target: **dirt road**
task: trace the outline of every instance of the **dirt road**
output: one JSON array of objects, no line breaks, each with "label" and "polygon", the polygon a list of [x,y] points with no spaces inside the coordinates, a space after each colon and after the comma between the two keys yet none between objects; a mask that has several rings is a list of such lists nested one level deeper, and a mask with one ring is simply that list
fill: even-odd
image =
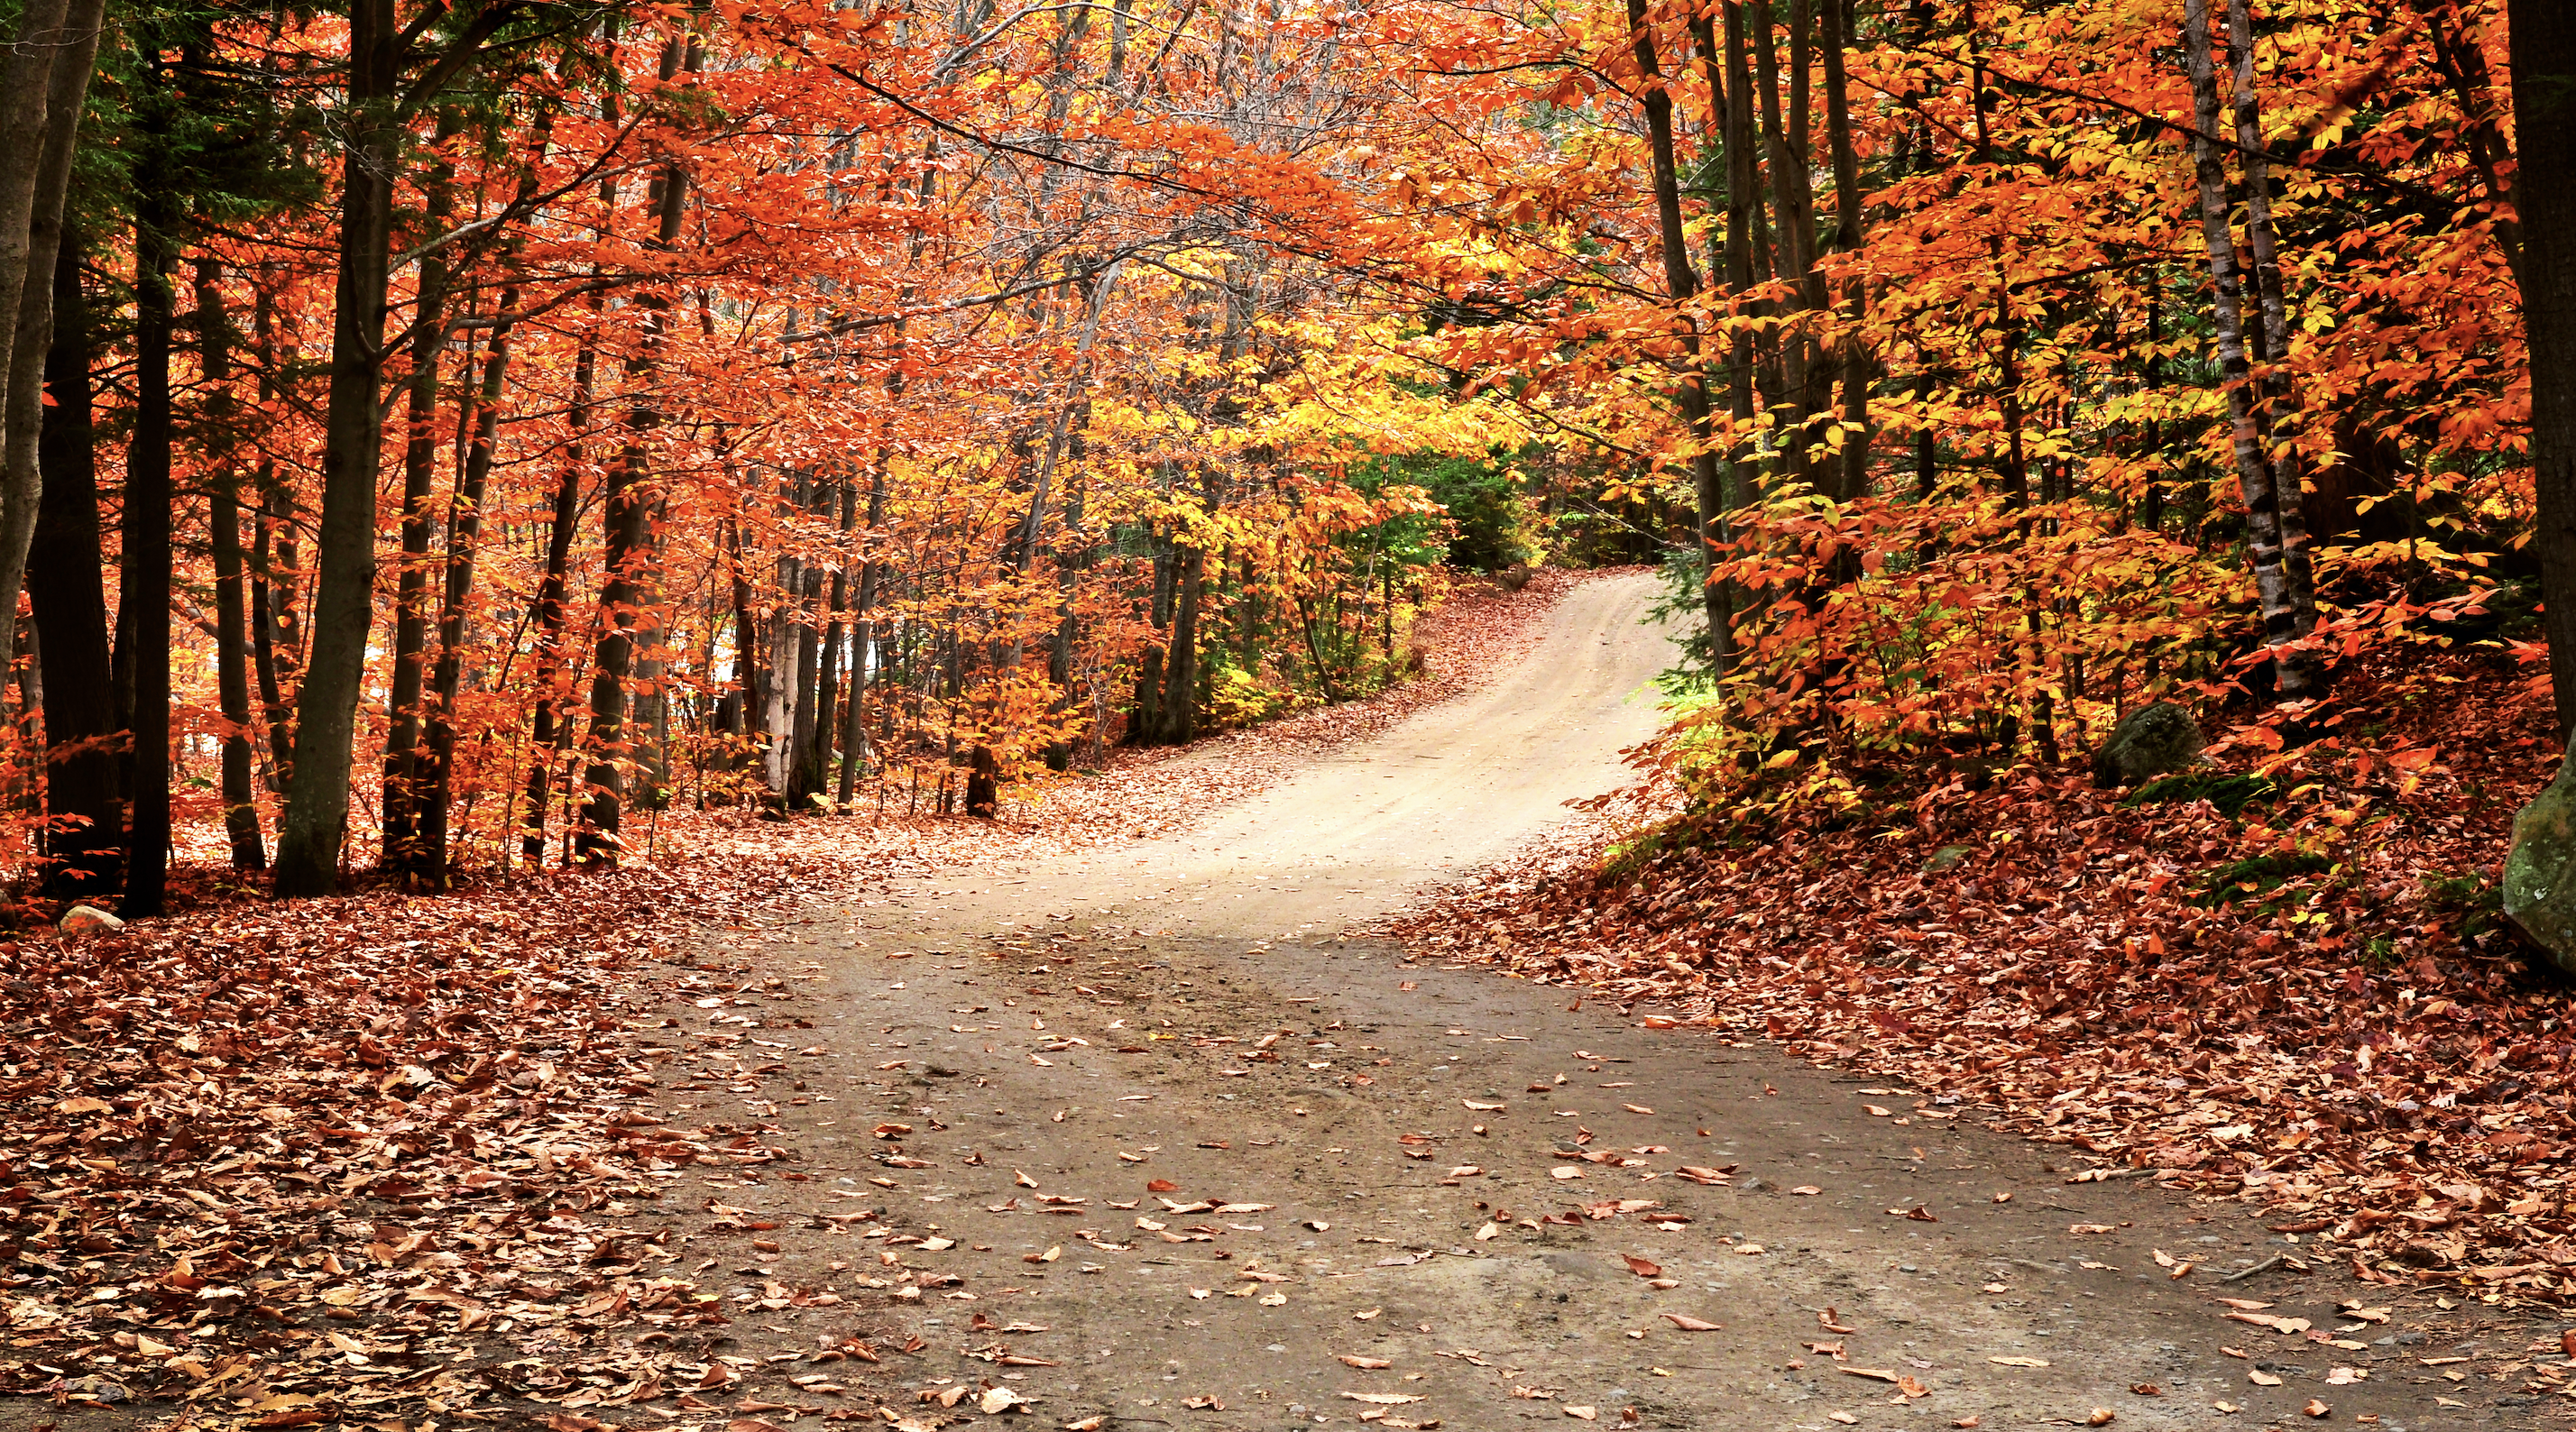
[{"label": "dirt road", "polygon": [[[665,1204],[715,1204],[683,1222],[688,1261],[733,1310],[728,1414],[889,1410],[922,1427],[1000,1416],[1039,1427],[1273,1429],[1334,1424],[1482,1429],[1572,1420],[1683,1429],[2084,1425],[2190,1428],[2368,1422],[2387,1428],[2539,1425],[2567,1400],[2531,1395],[2530,1327],[2353,1282],[2235,1204],[2191,1202],[2132,1180],[2067,1184],[2049,1149],[1986,1133],[1975,1115],[1733,1044],[1473,968],[1442,968],[1339,933],[1427,884],[1496,856],[1619,779],[1615,752],[1653,728],[1647,682],[1667,651],[1638,621],[1652,590],[1640,577],[1578,587],[1520,669],[1168,840],[944,881],[818,913],[798,957],[756,956],[763,983],[708,977],[708,999],[672,1008],[689,1029],[732,1039],[761,1090],[705,1079],[665,1090],[673,1123],[734,1119],[787,1156],[737,1177],[698,1167]],[[882,1362],[839,1356],[854,1335]]]}]

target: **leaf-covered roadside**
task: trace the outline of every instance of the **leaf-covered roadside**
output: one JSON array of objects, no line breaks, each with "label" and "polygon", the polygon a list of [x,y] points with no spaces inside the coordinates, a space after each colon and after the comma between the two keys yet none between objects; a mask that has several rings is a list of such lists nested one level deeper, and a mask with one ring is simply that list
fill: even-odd
[{"label": "leaf-covered roadside", "polygon": [[666,1127],[631,1111],[654,1087],[653,1054],[629,1039],[674,973],[655,963],[685,931],[638,916],[658,907],[739,923],[796,898],[812,872],[784,861],[557,878],[495,898],[367,896],[290,909],[236,904],[83,942],[24,938],[0,953],[0,1025],[9,1033],[0,1235],[11,1262],[0,1387],[76,1403],[241,1415],[257,1426],[296,1426],[371,1407],[458,1416],[513,1377],[509,1368],[477,1365],[478,1342],[499,1330],[566,1340],[629,1310],[668,1328],[718,1320],[647,1228],[613,1228],[682,1164],[771,1158],[750,1129]]},{"label": "leaf-covered roadside", "polygon": [[2545,778],[2546,718],[2482,662],[2445,657],[2407,681],[2354,673],[2343,702],[2358,751],[2276,759],[2258,798],[2233,819],[2207,800],[2126,802],[2078,777],[2016,774],[1979,793],[1954,780],[1890,818],[1787,821],[1758,830],[1680,815],[1625,839],[1597,820],[1388,926],[1420,949],[1492,959],[1531,979],[1680,1001],[1707,1026],[1768,1036],[1807,1058],[1903,1079],[1929,1092],[1914,1118],[1974,1117],[2076,1150],[2101,1169],[2142,1168],[2204,1194],[2264,1199],[2315,1251],[2375,1280],[2555,1302],[2576,1296],[2576,1210],[2566,1185],[2576,1158],[2565,989],[2534,971],[2491,905],[2512,813]]},{"label": "leaf-covered roadside", "polygon": [[[1587,574],[1548,572],[1520,592],[1475,588],[1428,621],[1426,676],[1373,698],[1215,740],[1222,763],[1151,751],[1013,804],[1003,822],[879,817],[771,822],[671,811],[653,833],[662,863],[525,878],[425,899],[388,891],[287,907],[244,897],[222,876],[219,831],[175,892],[189,911],[86,940],[32,932],[0,945],[0,1259],[0,1388],[114,1420],[173,1417],[223,1427],[491,1422],[533,1398],[568,1432],[599,1426],[591,1412],[676,1397],[682,1410],[713,1415],[747,1360],[724,1354],[728,1307],[700,1287],[677,1221],[700,1212],[693,1167],[734,1180],[805,1179],[763,1093],[815,1039],[790,987],[747,979],[728,951],[796,940],[801,907],[902,876],[1158,834],[1290,771],[1299,755],[1368,735],[1507,666],[1527,645],[1533,621]],[[712,1086],[748,1097],[744,1119],[665,1118],[650,1107],[660,1091]],[[661,1012],[675,998],[707,1012],[713,1028],[680,1034]],[[771,1296],[802,1306],[840,1302],[834,1294],[772,1284]],[[821,1361],[869,1361],[865,1342],[815,1351]],[[762,1230],[709,1203],[725,1228]]]}]

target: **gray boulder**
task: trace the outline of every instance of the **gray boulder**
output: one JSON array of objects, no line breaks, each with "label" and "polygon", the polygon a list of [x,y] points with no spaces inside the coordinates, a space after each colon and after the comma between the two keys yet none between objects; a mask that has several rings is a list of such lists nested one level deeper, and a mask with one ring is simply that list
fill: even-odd
[{"label": "gray boulder", "polygon": [[2100,787],[2134,785],[2157,776],[2186,770],[2201,764],[2205,740],[2186,709],[2171,702],[2158,702],[2134,710],[2121,719],[2093,759],[2093,776]]},{"label": "gray boulder", "polygon": [[86,904],[77,904],[65,913],[58,922],[58,928],[61,933],[74,936],[113,932],[125,928],[125,922],[111,913]]},{"label": "gray boulder", "polygon": [[2516,815],[2502,883],[2503,912],[2509,921],[2560,969],[2576,975],[2576,750],[2572,750],[2551,784]]}]

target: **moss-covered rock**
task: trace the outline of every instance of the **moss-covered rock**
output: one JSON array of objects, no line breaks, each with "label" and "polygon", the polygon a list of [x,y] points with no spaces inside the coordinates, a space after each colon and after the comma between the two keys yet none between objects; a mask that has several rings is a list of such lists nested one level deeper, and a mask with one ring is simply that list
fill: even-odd
[{"label": "moss-covered rock", "polygon": [[2187,710],[2171,702],[2155,702],[2124,715],[2093,759],[2093,772],[2097,784],[2106,787],[2133,785],[2157,776],[2187,770],[2199,764],[2206,742]]},{"label": "moss-covered rock", "polygon": [[2562,970],[2576,975],[2576,751],[2572,751],[2549,786],[2516,815],[2503,880],[2503,908],[2506,918]]}]

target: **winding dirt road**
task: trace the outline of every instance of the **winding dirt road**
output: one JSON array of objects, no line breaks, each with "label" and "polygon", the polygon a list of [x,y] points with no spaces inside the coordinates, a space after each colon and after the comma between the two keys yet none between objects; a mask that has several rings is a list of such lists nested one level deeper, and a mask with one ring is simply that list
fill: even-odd
[{"label": "winding dirt road", "polygon": [[[1073,1428],[1512,1427],[1531,1420],[1688,1429],[2348,1425],[2366,1414],[2379,1428],[2535,1426],[2567,1400],[2527,1392],[2527,1328],[2351,1281],[2233,1203],[2190,1202],[2134,1182],[2065,1183],[2048,1149],[1987,1133],[1964,1111],[1711,1037],[1475,968],[1441,968],[1341,932],[1506,851],[1618,781],[1617,751],[1654,727],[1648,679],[1669,659],[1661,636],[1639,625],[1652,582],[1630,577],[1576,587],[1519,669],[1163,841],[961,876],[818,912],[802,960],[750,955],[777,999],[672,1007],[692,1029],[733,1029],[776,1070],[764,1096],[705,1081],[671,1091],[673,1121],[770,1120],[785,1175],[710,1175],[678,1186],[721,1207],[687,1232],[701,1285],[729,1299],[742,1415],[851,1411],[932,1427],[973,1419]],[[857,1335],[883,1362],[837,1358]]]}]

